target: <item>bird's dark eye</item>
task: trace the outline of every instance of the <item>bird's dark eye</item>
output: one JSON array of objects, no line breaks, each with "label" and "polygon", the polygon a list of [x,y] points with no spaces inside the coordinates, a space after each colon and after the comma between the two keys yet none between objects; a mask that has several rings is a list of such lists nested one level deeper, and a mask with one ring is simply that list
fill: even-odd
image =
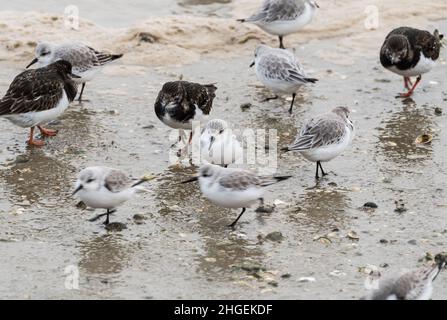
[{"label": "bird's dark eye", "polygon": [[95,180],[91,178],[89,179],[85,182],[90,183],[94,181]]},{"label": "bird's dark eye", "polygon": [[222,134],[224,131],[224,129],[223,129],[219,131],[219,134]]},{"label": "bird's dark eye", "polygon": [[42,52],[41,55],[44,56],[48,55],[50,52]]}]

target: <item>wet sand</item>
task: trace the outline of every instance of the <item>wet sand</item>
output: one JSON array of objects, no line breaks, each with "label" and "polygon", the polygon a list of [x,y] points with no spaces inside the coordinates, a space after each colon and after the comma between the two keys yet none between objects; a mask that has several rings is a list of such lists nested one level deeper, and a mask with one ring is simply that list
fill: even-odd
[{"label": "wet sand", "polygon": [[[252,59],[251,48],[256,41],[234,46],[242,51],[227,56],[206,54],[200,60],[183,65],[146,64],[130,58],[109,67],[93,82],[86,85],[85,98],[92,100],[81,105],[74,103],[56,127],[61,132],[41,149],[28,149],[25,143],[28,132],[1,119],[0,158],[0,244],[3,259],[0,268],[0,298],[59,299],[98,298],[173,299],[357,299],[367,292],[364,285],[367,275],[361,272],[366,265],[383,266],[382,274],[421,265],[420,259],[428,252],[446,251],[447,227],[445,223],[447,176],[445,161],[447,135],[444,129],[447,123],[445,114],[435,115],[435,107],[444,108],[447,92],[444,82],[446,55],[444,51],[438,68],[425,76],[413,99],[404,101],[393,98],[402,88],[402,79],[382,69],[378,60],[379,37],[348,58],[354,39],[341,35],[319,38],[292,47],[310,75],[320,79],[317,84],[302,90],[292,118],[287,112],[289,101],[284,99],[265,103],[259,101],[271,94],[261,87],[249,65]],[[357,131],[353,146],[324,168],[332,173],[317,186],[314,179],[314,166],[296,154],[279,156],[278,172],[294,175],[290,181],[269,188],[266,201],[282,200],[273,214],[256,215],[253,208],[246,213],[235,231],[225,228],[239,212],[217,208],[202,198],[196,185],[178,185],[194,170],[169,167],[168,152],[171,143],[164,139],[171,131],[157,120],[153,110],[153,104],[162,83],[181,77],[188,80],[202,82],[216,82],[219,88],[212,115],[244,127],[277,129],[280,147],[292,141],[297,129],[305,119],[340,105],[351,107]],[[136,177],[150,171],[159,177],[149,184],[152,192],[123,205],[112,217],[112,221],[127,223],[127,229],[119,232],[106,231],[100,221],[93,223],[86,221],[98,212],[79,209],[70,195],[78,170],[95,163],[122,168]],[[4,92],[12,79],[28,63],[29,53],[24,52],[12,62],[0,61],[0,92]],[[65,290],[65,268],[70,265],[78,266],[80,273],[79,290]],[[434,286],[433,299],[447,299],[447,289],[442,285],[447,275],[442,273]],[[414,144],[416,136],[430,131],[435,137],[431,145],[420,148]],[[447,22],[427,21],[423,26],[447,30]],[[284,238],[281,242],[264,239],[270,232],[281,232]],[[376,202],[378,209],[368,212],[358,208],[368,201]],[[395,200],[403,199],[407,212],[395,213]],[[145,217],[142,224],[137,224],[132,217],[137,213]],[[346,237],[352,230],[359,234],[358,242]],[[242,103],[253,103],[247,112],[239,112]],[[301,277],[314,277],[316,282],[300,282]],[[291,45],[298,36],[286,41]],[[330,241],[317,240],[325,235]],[[191,48],[184,50],[198,54]]]}]

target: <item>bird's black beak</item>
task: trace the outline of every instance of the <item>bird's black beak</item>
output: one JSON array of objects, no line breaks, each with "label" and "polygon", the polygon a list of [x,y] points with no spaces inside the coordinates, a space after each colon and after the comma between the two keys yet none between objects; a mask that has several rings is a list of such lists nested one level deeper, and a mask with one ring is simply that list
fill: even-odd
[{"label": "bird's black beak", "polygon": [[289,147],[284,147],[280,149],[281,151],[285,152],[289,152],[289,150],[290,152]]},{"label": "bird's black beak", "polygon": [[212,146],[213,145],[215,141],[215,137],[213,136],[211,136],[210,141],[209,150],[211,150]]},{"label": "bird's black beak", "polygon": [[38,59],[36,58],[34,58],[29,65],[26,66],[26,70],[27,69],[32,65],[38,62]]},{"label": "bird's black beak", "polygon": [[196,176],[194,177],[193,177],[190,179],[182,182],[180,183],[184,184],[196,181],[198,180],[198,177]]},{"label": "bird's black beak", "polygon": [[250,65],[249,67],[252,68],[255,64],[254,60]]},{"label": "bird's black beak", "polygon": [[81,184],[80,186],[76,188],[76,190],[72,193],[72,197],[73,196],[83,188],[83,187]]},{"label": "bird's black beak", "polygon": [[77,75],[76,75],[72,73],[71,73],[68,75],[72,78],[77,78],[78,79],[82,77]]}]

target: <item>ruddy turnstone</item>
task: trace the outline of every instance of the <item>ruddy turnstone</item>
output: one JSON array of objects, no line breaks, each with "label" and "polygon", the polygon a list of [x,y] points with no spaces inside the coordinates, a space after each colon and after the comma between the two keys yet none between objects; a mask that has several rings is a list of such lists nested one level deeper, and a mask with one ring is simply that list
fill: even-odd
[{"label": "ruddy turnstone", "polygon": [[[154,106],[157,117],[166,125],[174,129],[188,130],[192,130],[192,121],[204,121],[211,111],[214,98],[217,87],[212,84],[206,85],[184,81],[166,82],[159,93]],[[192,133],[191,131],[189,142],[190,144],[192,139]],[[181,133],[178,140],[181,141]]]},{"label": "ruddy turnstone", "polygon": [[27,68],[36,63],[41,67],[46,66],[58,60],[65,60],[71,63],[73,68],[73,73],[81,77],[75,81],[82,84],[82,86],[78,101],[82,101],[82,97],[86,82],[91,81],[103,66],[123,56],[123,54],[111,54],[99,51],[96,50],[82,43],[72,43],[56,44],[45,42],[43,42],[38,44],[35,50],[35,57],[26,68]]},{"label": "ruddy turnstone", "polygon": [[100,166],[84,168],[78,176],[73,194],[80,198],[88,207],[107,209],[106,213],[98,215],[89,221],[95,221],[103,216],[107,216],[104,224],[109,224],[109,215],[115,212],[117,207],[129,200],[138,192],[144,192],[148,190],[140,187],[140,185],[145,182],[155,178],[152,176],[147,176],[137,180],[129,178],[123,171],[107,167]]},{"label": "ruddy turnstone", "polygon": [[260,200],[263,206],[263,196],[265,187],[290,178],[290,176],[259,176],[253,172],[241,169],[231,168],[225,168],[211,164],[205,164],[200,167],[198,175],[181,183],[187,183],[195,181],[199,181],[201,191],[205,197],[218,206],[226,208],[242,208],[242,211],[234,222],[229,225],[229,227],[234,227],[248,207]]},{"label": "ruddy turnstone", "polygon": [[232,132],[226,121],[219,119],[214,119],[209,121],[203,130],[200,139],[202,161],[223,166],[227,166],[234,163],[243,157],[243,150],[240,143]]},{"label": "ruddy turnstone", "polygon": [[326,175],[322,167],[321,162],[327,162],[333,159],[342,153],[350,144],[354,136],[354,126],[348,116],[350,112],[348,108],[344,107],[337,107],[330,112],[320,115],[305,122],[299,134],[294,142],[291,145],[281,150],[286,151],[298,151],[308,160],[312,162],[316,162],[316,179],[319,179],[319,169],[321,169],[322,176]]},{"label": "ruddy turnstone", "polygon": [[249,22],[256,25],[266,32],[279,37],[280,47],[281,49],[285,49],[283,42],[283,37],[298,31],[311,22],[316,12],[316,9],[319,8],[318,4],[312,0],[265,0],[259,11],[247,19],[240,19],[239,22]]},{"label": "ruddy turnstone", "polygon": [[28,142],[29,145],[40,146],[44,145],[44,141],[34,139],[34,128],[37,126],[43,136],[55,136],[58,131],[43,128],[42,125],[56,119],[63,114],[69,105],[75,98],[77,91],[77,86],[73,79],[77,79],[77,75],[72,74],[72,67],[70,63],[64,60],[60,60],[45,67],[32,70],[27,70],[15,77],[5,95],[0,101],[0,116],[4,117],[16,125],[25,128],[31,128],[30,135]]},{"label": "ruddy turnstone", "polygon": [[[404,86],[409,91],[398,96],[404,98],[410,97],[421,80],[422,75],[430,71],[434,66],[439,57],[442,44],[443,35],[440,35],[438,30],[435,30],[433,35],[426,31],[408,27],[400,27],[390,32],[386,38],[380,53],[380,60],[382,65],[389,70],[404,77]],[[410,77],[417,77],[417,81],[413,84]]]},{"label": "ruddy turnstone", "polygon": [[447,256],[444,254],[438,254],[435,258],[435,263],[432,265],[423,267],[407,272],[400,276],[396,277],[385,278],[379,282],[379,288],[373,291],[368,295],[362,298],[365,300],[428,300],[431,298],[433,291],[433,282],[445,267],[447,262]]},{"label": "ruddy turnstone", "polygon": [[255,69],[258,80],[262,82],[266,87],[273,91],[277,96],[263,100],[266,101],[279,98],[277,94],[292,94],[292,100],[289,112],[291,115],[294,104],[296,93],[301,86],[310,83],[314,83],[319,80],[313,78],[309,78],[305,73],[302,66],[294,55],[290,52],[286,50],[272,48],[264,45],[259,45],[255,51],[255,60],[251,66],[255,65]]}]

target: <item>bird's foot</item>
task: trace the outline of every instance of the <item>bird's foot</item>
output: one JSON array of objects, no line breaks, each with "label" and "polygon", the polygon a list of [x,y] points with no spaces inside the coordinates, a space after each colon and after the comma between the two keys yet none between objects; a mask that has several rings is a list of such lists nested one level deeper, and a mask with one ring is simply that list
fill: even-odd
[{"label": "bird's foot", "polygon": [[58,130],[47,129],[42,127],[38,127],[40,131],[42,136],[46,136],[50,137],[52,136],[56,136],[58,132]]}]

